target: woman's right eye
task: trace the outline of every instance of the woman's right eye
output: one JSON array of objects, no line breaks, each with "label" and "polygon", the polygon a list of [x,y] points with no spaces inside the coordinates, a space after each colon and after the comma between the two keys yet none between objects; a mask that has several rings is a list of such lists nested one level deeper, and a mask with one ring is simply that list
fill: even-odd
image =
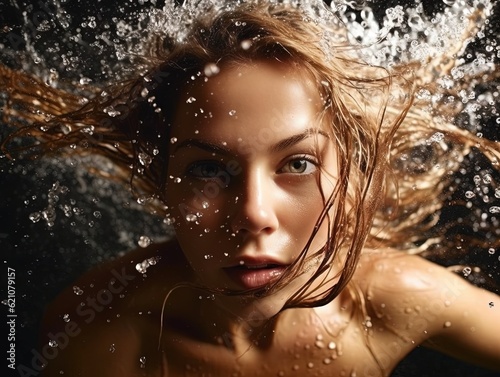
[{"label": "woman's right eye", "polygon": [[224,168],[219,162],[211,161],[202,161],[191,164],[187,170],[187,174],[192,177],[200,179],[204,179],[208,180],[216,178],[220,176],[224,172]]}]

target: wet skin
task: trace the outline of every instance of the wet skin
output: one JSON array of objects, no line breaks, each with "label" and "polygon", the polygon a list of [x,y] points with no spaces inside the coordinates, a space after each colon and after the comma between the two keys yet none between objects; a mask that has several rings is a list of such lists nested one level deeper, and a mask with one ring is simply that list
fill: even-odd
[{"label": "wet skin", "polygon": [[[493,367],[500,364],[500,340],[492,335],[500,331],[498,306],[488,307],[499,297],[470,285],[448,271],[421,258],[386,250],[365,250],[350,288],[357,287],[367,301],[364,314],[347,290],[329,304],[319,308],[280,310],[285,302],[313,271],[307,271],[274,294],[258,298],[212,294],[182,283],[198,284],[213,289],[243,290],[269,284],[296,258],[308,240],[324,204],[322,193],[327,196],[334,187],[337,168],[336,151],[331,136],[316,116],[322,105],[312,82],[304,73],[283,64],[258,62],[234,67],[222,67],[221,72],[205,81],[201,78],[184,90],[173,126],[168,190],[170,217],[175,220],[176,240],[134,251],[87,274],[76,283],[85,293],[77,297],[70,287],[49,309],[42,334],[67,332],[63,315],[68,314],[79,330],[47,365],[47,375],[118,376],[162,375],[177,376],[275,376],[279,375],[372,376],[387,375],[407,353],[421,343]],[[328,230],[324,224],[312,244],[311,251],[319,250],[326,240]],[[160,257],[158,263],[149,267],[144,276],[135,269],[136,264],[152,257]],[[333,268],[328,278],[338,272]],[[102,289],[112,292],[107,297]]]}]

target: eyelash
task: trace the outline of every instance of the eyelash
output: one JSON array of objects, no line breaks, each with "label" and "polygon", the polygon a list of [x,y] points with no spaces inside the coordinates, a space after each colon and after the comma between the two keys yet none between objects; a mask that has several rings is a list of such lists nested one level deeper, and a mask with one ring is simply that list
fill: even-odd
[{"label": "eyelash", "polygon": [[301,172],[297,173],[287,172],[283,172],[286,174],[294,174],[307,175],[311,174],[315,172],[319,165],[319,161],[315,158],[309,155],[300,155],[298,156],[293,156],[286,161],[286,162],[280,170],[281,172],[287,166],[294,162],[300,161],[304,161],[308,163],[313,165],[314,169],[312,172]]},{"label": "eyelash", "polygon": [[[319,166],[319,161],[315,158],[309,155],[299,155],[290,157],[282,166],[278,171],[278,173],[285,174],[306,175],[313,174]],[[225,168],[220,162],[211,160],[204,161],[198,161],[190,165],[187,170],[186,175],[197,179],[204,180],[211,180],[216,178],[221,172],[225,172]],[[293,163],[298,161],[305,162],[313,165],[314,170],[306,172],[288,172],[284,171],[286,167]],[[198,171],[195,170],[199,169],[208,168],[206,167],[214,168],[215,166],[216,172],[211,174],[205,174],[208,172]],[[310,170],[306,167],[305,171]]]},{"label": "eyelash", "polygon": [[[190,165],[187,170],[187,175],[198,179],[205,180],[211,180],[216,178],[219,173],[225,171],[224,166],[220,162],[209,160],[205,161],[198,161]],[[207,166],[214,167],[218,169],[216,174],[210,175],[205,176],[202,172],[195,172],[196,169],[205,167],[206,168]]]}]

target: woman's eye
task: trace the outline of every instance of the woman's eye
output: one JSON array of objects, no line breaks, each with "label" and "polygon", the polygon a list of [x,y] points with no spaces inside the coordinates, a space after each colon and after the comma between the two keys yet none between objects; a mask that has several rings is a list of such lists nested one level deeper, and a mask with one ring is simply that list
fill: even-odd
[{"label": "woman's eye", "polygon": [[285,173],[298,174],[310,174],[317,170],[317,163],[306,158],[297,158],[289,161],[285,164],[281,170],[281,172]]},{"label": "woman's eye", "polygon": [[216,178],[225,170],[219,163],[207,161],[208,162],[198,162],[191,165],[188,169],[188,174],[191,176],[202,179],[211,179]]}]

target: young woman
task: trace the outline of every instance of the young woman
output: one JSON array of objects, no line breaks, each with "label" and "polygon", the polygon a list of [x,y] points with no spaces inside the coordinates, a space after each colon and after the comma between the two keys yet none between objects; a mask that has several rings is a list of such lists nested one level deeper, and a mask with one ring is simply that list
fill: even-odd
[{"label": "young woman", "polygon": [[[37,368],[45,375],[98,376],[386,376],[415,346],[424,345],[485,367],[500,370],[499,303],[497,295],[473,286],[455,274],[414,254],[427,246],[432,222],[428,218],[443,206],[443,190],[462,157],[475,145],[493,160],[500,157],[498,144],[481,139],[444,122],[439,123],[422,108],[428,104],[415,102],[415,93],[423,87],[431,89],[437,67],[446,71],[437,59],[425,66],[416,62],[388,70],[363,63],[347,40],[341,22],[319,23],[299,6],[259,1],[228,4],[227,9],[212,9],[189,26],[187,34],[168,41],[151,35],[149,67],[131,80],[103,90],[82,107],[80,98],[3,67],[0,81],[10,89],[5,118],[10,124],[23,126],[11,138],[27,134],[42,142],[26,150],[38,154],[54,152],[108,157],[117,168],[113,178],[129,182],[137,198],[175,227],[175,238],[169,242],[147,246],[94,269],[69,287],[47,310]],[[443,115],[451,116],[458,109],[442,108]],[[443,242],[435,235],[433,243]]]}]

